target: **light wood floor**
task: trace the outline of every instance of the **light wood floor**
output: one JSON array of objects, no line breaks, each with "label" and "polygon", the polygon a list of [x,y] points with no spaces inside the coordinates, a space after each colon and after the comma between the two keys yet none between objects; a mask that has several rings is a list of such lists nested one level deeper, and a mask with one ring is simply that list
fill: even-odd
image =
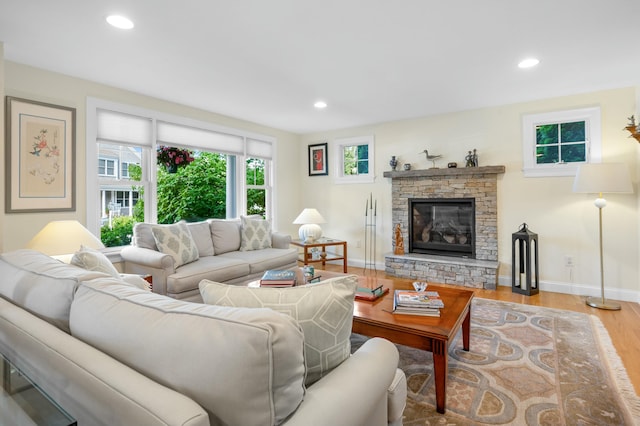
[{"label": "light wood floor", "polygon": [[[568,310],[590,314],[597,316],[607,329],[618,354],[623,362],[629,377],[635,389],[636,394],[640,395],[640,304],[632,302],[620,302],[623,308],[619,311],[610,311],[593,308],[587,305],[583,296],[546,292],[541,292],[537,295],[531,296],[520,295],[512,292],[510,287],[499,286],[497,290],[475,290],[476,296],[483,298]],[[403,280],[394,277],[388,276],[382,271],[376,271],[376,275],[381,278]],[[348,267],[349,273],[360,274],[364,273],[361,268]],[[341,266],[327,265],[324,269],[341,272]]]}]

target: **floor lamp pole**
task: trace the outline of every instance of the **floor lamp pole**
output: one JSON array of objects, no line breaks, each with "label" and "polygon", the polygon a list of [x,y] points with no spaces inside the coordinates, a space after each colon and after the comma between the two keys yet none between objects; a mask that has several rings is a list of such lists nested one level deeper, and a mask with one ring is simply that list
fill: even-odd
[{"label": "floor lamp pole", "polygon": [[600,196],[600,198],[596,199],[595,204],[599,211],[599,245],[600,269],[601,297],[588,297],[586,300],[586,304],[592,307],[609,310],[621,310],[621,305],[615,302],[610,302],[605,299],[604,280],[603,248],[602,215],[602,210],[606,205],[606,200]]}]

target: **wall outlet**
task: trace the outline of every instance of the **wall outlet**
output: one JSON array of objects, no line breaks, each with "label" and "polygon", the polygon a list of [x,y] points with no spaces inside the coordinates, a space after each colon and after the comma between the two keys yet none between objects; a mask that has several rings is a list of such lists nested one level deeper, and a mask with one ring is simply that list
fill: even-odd
[{"label": "wall outlet", "polygon": [[355,246],[356,248],[360,248],[361,246],[361,240],[356,240]]},{"label": "wall outlet", "polygon": [[568,255],[564,257],[564,261],[565,267],[571,267],[575,266],[574,259],[572,256],[568,256]]}]

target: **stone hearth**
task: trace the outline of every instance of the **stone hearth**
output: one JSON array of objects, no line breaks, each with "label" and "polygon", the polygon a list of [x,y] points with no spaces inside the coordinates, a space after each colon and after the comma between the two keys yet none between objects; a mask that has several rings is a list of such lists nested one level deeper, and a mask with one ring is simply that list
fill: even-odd
[{"label": "stone hearth", "polygon": [[394,230],[396,224],[400,224],[404,240],[408,242],[408,211],[410,198],[474,198],[476,231],[475,242],[475,259],[467,258],[408,253],[401,255],[389,254],[385,255],[385,270],[387,274],[410,279],[444,283],[477,288],[495,289],[497,284],[498,256],[497,213],[497,175],[505,172],[505,166],[486,166],[486,167],[392,171],[384,172],[384,177],[392,178],[392,221]]}]

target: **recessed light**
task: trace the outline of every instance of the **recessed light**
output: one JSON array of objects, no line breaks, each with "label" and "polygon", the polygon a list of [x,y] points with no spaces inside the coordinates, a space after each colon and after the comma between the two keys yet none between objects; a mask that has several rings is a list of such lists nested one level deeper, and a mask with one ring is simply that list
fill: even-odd
[{"label": "recessed light", "polygon": [[314,103],[314,107],[317,109],[323,109],[327,107],[327,103],[323,101],[318,101]]},{"label": "recessed light", "polygon": [[132,29],[134,26],[133,22],[129,19],[123,16],[119,15],[111,15],[106,18],[107,22],[111,25],[117,28],[122,29]]},{"label": "recessed light", "polygon": [[530,68],[535,66],[539,64],[540,61],[536,58],[528,58],[523,60],[518,64],[519,69],[520,68]]}]

